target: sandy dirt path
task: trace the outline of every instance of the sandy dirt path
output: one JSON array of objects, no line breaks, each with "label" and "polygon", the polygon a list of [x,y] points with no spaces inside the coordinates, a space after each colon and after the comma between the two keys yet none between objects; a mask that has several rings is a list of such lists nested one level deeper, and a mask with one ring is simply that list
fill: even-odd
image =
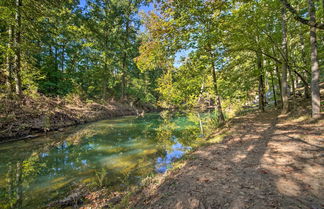
[{"label": "sandy dirt path", "polygon": [[200,148],[192,154],[181,169],[174,170],[164,177],[159,184],[155,182],[148,186],[131,200],[133,204],[131,208],[201,209],[228,208],[234,209],[249,208],[263,209],[268,208],[286,208],[293,209],[298,208],[317,209],[324,208],[324,120],[314,123],[306,122],[301,119],[289,120],[279,116],[278,112],[272,111],[265,113],[257,113],[239,117],[231,121],[229,134],[223,142]]}]

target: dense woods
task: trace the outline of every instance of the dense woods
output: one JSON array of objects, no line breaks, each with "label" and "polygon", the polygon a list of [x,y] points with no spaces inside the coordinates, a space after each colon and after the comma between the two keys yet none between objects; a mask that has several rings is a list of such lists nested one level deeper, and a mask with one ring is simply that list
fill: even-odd
[{"label": "dense woods", "polygon": [[1,6],[1,94],[13,97],[34,96],[38,94],[49,96],[65,96],[69,94],[75,94],[87,99],[100,99],[133,97],[133,99],[139,99],[144,102],[153,102],[155,90],[154,73],[140,73],[133,60],[138,54],[138,48],[140,41],[138,34],[140,25],[138,13],[138,9],[144,2],[140,0],[128,1],[88,1],[85,5],[81,6],[79,1],[35,1],[31,0],[7,1],[2,0]]},{"label": "dense woods", "polygon": [[[304,88],[303,96],[312,100],[313,117],[318,117],[320,113],[320,99],[319,94],[320,70],[324,63],[323,42],[324,2],[315,0],[295,1],[280,0],[244,1],[218,1],[190,0],[174,1],[110,0],[67,1],[1,0],[1,55],[0,59],[1,71],[1,96],[8,98],[21,98],[29,96],[45,95],[51,97],[73,95],[77,95],[86,100],[106,100],[113,99],[144,103],[157,104],[163,107],[192,107],[203,104],[216,105],[220,122],[226,117],[226,110],[249,104],[257,99],[260,110],[270,103],[281,107],[284,114],[293,108],[295,99],[300,93],[297,88]],[[151,8],[149,12],[140,12],[141,7]]]}]

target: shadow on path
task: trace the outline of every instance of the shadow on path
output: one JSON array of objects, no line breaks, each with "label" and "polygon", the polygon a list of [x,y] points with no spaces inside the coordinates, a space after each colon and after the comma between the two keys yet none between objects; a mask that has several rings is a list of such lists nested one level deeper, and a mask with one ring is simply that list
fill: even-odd
[{"label": "shadow on path", "polygon": [[132,201],[137,202],[134,208],[166,208],[187,209],[238,208],[311,208],[315,209],[323,208],[324,192],[323,180],[324,176],[323,147],[323,124],[310,124],[298,122],[288,122],[278,116],[277,112],[270,112],[249,115],[234,119],[231,123],[230,135],[221,143],[203,147],[193,153],[182,168],[171,172],[157,185],[155,181]]}]

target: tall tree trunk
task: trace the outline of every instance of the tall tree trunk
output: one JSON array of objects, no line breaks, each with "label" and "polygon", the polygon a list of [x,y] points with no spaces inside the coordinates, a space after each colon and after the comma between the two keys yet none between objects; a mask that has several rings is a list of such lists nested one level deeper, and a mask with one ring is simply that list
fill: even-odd
[{"label": "tall tree trunk", "polygon": [[11,25],[9,25],[8,34],[9,34],[8,47],[7,64],[8,78],[7,82],[9,87],[9,95],[12,95],[14,92],[14,65],[13,61],[12,50],[14,39],[14,27]]},{"label": "tall tree trunk", "polygon": [[281,109],[283,104],[282,99],[282,84],[281,86],[282,82],[281,79],[278,65],[276,63],[276,65],[275,69],[278,82],[279,86],[280,95]]},{"label": "tall tree trunk", "polygon": [[216,70],[214,62],[213,55],[212,56],[211,55],[212,59],[211,65],[212,63],[212,69],[213,83],[216,99],[215,97],[216,101],[214,102],[216,102],[218,117],[219,122],[222,123],[225,121],[224,115],[222,109],[220,96],[219,96],[217,83]]},{"label": "tall tree trunk", "polygon": [[274,80],[273,76],[273,72],[271,70],[270,72],[271,78],[271,82],[273,94],[274,103],[277,108],[277,103],[276,94]]},{"label": "tall tree trunk", "polygon": [[293,76],[292,71],[290,67],[291,66],[287,66],[288,68],[289,76],[291,85],[292,99],[293,100],[292,105],[292,109],[296,101],[296,97],[295,84],[295,80]]},{"label": "tall tree trunk", "polygon": [[59,71],[58,55],[58,50],[56,46],[54,46],[54,57],[55,55],[54,60],[55,70],[56,72]]},{"label": "tall tree trunk", "polygon": [[214,88],[216,96],[217,109],[219,122],[222,123],[225,121],[224,115],[222,110],[221,101],[218,91],[217,82],[216,73],[214,68],[213,73],[213,78]]},{"label": "tall tree trunk", "polygon": [[15,43],[15,64],[16,82],[16,94],[18,94],[21,98],[22,96],[22,90],[21,71],[21,12],[22,0],[16,0],[16,7],[17,7],[15,20],[16,22],[17,28],[16,26],[15,40],[14,45]]},{"label": "tall tree trunk", "polygon": [[108,59],[107,54],[105,55],[104,64],[103,80],[102,86],[103,84],[102,89],[102,96],[105,101],[108,97],[108,70],[109,70],[108,67]]},{"label": "tall tree trunk", "polygon": [[200,114],[199,112],[197,113],[200,127],[200,131],[202,136],[204,135],[204,130],[203,125]]},{"label": "tall tree trunk", "polygon": [[281,94],[282,92],[282,113],[284,114],[288,113],[289,109],[288,91],[287,72],[288,53],[287,50],[287,28],[286,24],[287,22],[286,11],[285,7],[282,7],[282,49],[283,53],[282,70],[282,74],[281,83],[282,89]]},{"label": "tall tree trunk", "polygon": [[[312,100],[312,117],[315,118],[319,118],[320,116],[320,98],[319,79],[320,77],[319,64],[317,56],[317,50],[316,31],[316,27],[312,26],[310,28],[310,35],[311,55],[311,66],[312,78],[311,82]],[[311,23],[315,23],[316,22],[315,13],[315,8],[313,0],[308,0],[309,8],[310,21]]]},{"label": "tall tree trunk", "polygon": [[[54,65],[55,74],[58,74],[59,72],[59,53],[58,46],[54,46],[54,63],[55,67]],[[51,91],[53,91],[57,92],[58,90],[58,85],[51,85],[50,88]],[[54,79],[53,79],[56,84],[60,82],[59,80],[59,76],[54,76]]]},{"label": "tall tree trunk", "polygon": [[[302,31],[300,33],[300,40],[301,48],[302,60],[305,66],[307,66],[306,55],[305,48],[304,37]],[[305,98],[309,98],[310,97],[308,85],[308,82],[305,82],[308,80],[308,76],[307,72],[304,72],[304,75],[306,79],[303,79],[299,76],[303,82],[304,86],[304,96]]]},{"label": "tall tree trunk", "polygon": [[122,68],[122,81],[121,85],[122,83],[121,88],[121,98],[123,99],[125,96],[126,80],[127,62],[126,64],[127,60],[127,53],[125,52],[124,54]]},{"label": "tall tree trunk", "polygon": [[265,110],[265,106],[264,89],[264,82],[262,66],[262,55],[261,53],[257,53],[257,65],[259,76],[259,85],[258,89],[259,99],[259,108],[263,113]]},{"label": "tall tree trunk", "polygon": [[299,37],[300,37],[301,50],[301,54],[302,58],[301,56],[304,65],[307,66],[307,62],[305,58],[306,58],[307,55],[305,49],[305,45],[303,31],[300,31]]},{"label": "tall tree trunk", "polygon": [[65,51],[65,47],[63,42],[62,44],[62,48],[61,63],[61,71],[64,72],[64,68],[65,56],[64,58]]},{"label": "tall tree trunk", "polygon": [[129,37],[129,27],[131,14],[132,10],[131,5],[132,4],[132,0],[129,0],[128,3],[128,9],[125,16],[126,21],[125,24],[125,28],[124,45],[123,63],[122,66],[122,88],[121,90],[122,96],[120,97],[124,98],[127,84],[126,75],[127,77],[127,60],[128,56],[127,52],[129,45],[128,47]]}]

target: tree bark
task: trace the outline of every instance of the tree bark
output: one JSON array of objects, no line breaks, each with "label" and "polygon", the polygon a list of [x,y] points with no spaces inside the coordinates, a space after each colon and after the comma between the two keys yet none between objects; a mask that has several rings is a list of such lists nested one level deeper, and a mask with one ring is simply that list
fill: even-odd
[{"label": "tree bark", "polygon": [[293,102],[292,103],[292,107],[293,107],[296,101],[296,96],[295,85],[295,81],[294,77],[292,73],[292,71],[289,65],[288,67],[287,65],[288,69],[289,75],[291,86],[292,94],[292,98]]},{"label": "tree bark", "polygon": [[127,82],[126,78],[127,74],[127,61],[128,53],[127,55],[128,46],[129,32],[129,28],[131,13],[132,8],[131,7],[132,1],[130,0],[128,2],[128,10],[126,15],[125,16],[126,20],[125,24],[125,28],[124,45],[124,49],[122,69],[122,77],[121,94],[121,98],[123,98],[125,97]]},{"label": "tree bark", "polygon": [[[319,79],[320,77],[319,64],[317,56],[317,50],[316,31],[316,27],[311,25],[310,30],[310,35],[311,55],[311,66],[312,78],[311,82],[312,102],[312,117],[315,118],[319,118],[320,116],[320,98]],[[315,14],[315,8],[313,0],[308,0],[309,8],[310,21],[313,25],[316,21]]]},{"label": "tree bark", "polygon": [[58,55],[58,50],[56,46],[54,46],[55,50],[54,51],[54,56],[55,56],[54,60],[55,70],[56,72],[59,71],[59,67],[58,58],[59,60]]},{"label": "tree bark", "polygon": [[282,83],[279,70],[278,64],[276,64],[275,71],[276,71],[276,75],[278,80],[279,87],[280,95],[281,109],[282,107],[282,103],[283,105],[282,100]]},{"label": "tree bark", "polygon": [[257,66],[259,74],[259,85],[258,89],[259,99],[259,109],[263,112],[265,111],[264,88],[263,69],[262,71],[262,55],[261,53],[257,53]]},{"label": "tree bark", "polygon": [[22,90],[21,71],[21,12],[22,0],[16,0],[16,8],[17,6],[16,17],[15,17],[17,28],[16,26],[15,35],[15,43],[14,41],[15,49],[15,61],[16,87],[16,94],[18,94],[20,98],[21,96],[22,98]]},{"label": "tree bark", "polygon": [[274,82],[273,73],[272,71],[270,72],[271,78],[271,82],[273,94],[274,103],[277,108],[277,103],[276,94]]},{"label": "tree bark", "polygon": [[282,92],[281,90],[282,96],[282,114],[284,114],[288,113],[289,109],[288,91],[287,72],[288,53],[287,50],[287,28],[286,24],[287,22],[286,11],[285,7],[282,7],[282,46],[283,56],[284,56],[282,60],[282,76],[281,80]]},{"label": "tree bark", "polygon": [[64,72],[64,68],[65,56],[64,57],[65,53],[65,44],[63,41],[62,45],[62,49],[61,62],[61,71]]},{"label": "tree bark", "polygon": [[[302,60],[305,66],[307,66],[307,62],[305,58],[306,58],[305,45],[303,34],[304,33],[300,32],[300,38],[301,48]],[[306,79],[306,80],[297,74],[300,77],[304,84],[304,96],[305,98],[309,98],[310,97],[309,93],[308,82],[305,81],[309,79]],[[308,73],[306,72],[304,72],[304,76],[307,78],[308,77]],[[296,71],[293,72],[297,73]]]},{"label": "tree bark", "polygon": [[[216,70],[214,62],[214,61],[212,58],[212,69],[213,83],[214,89],[216,96],[216,101],[215,101],[217,105],[216,105],[217,107],[218,119],[220,123],[223,123],[225,120],[224,115],[222,109],[220,96],[219,96],[217,83]],[[213,58],[213,56],[211,57]]]},{"label": "tree bark", "polygon": [[108,73],[108,62],[107,64],[108,60],[108,56],[107,58],[108,55],[106,53],[104,60],[103,81],[102,86],[103,84],[102,91],[102,95],[104,100],[106,100],[108,97],[108,78],[109,80]]},{"label": "tree bark", "polygon": [[14,26],[10,25],[9,24],[8,35],[9,35],[8,46],[7,64],[8,78],[7,82],[9,87],[9,95],[12,95],[14,92],[14,65],[13,61],[12,50],[14,39]]}]

